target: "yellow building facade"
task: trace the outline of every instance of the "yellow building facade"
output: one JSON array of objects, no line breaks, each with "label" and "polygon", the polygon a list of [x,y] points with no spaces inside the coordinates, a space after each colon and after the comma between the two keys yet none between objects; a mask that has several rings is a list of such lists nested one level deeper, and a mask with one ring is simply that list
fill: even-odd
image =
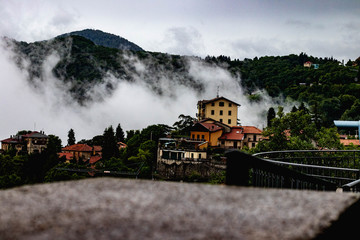
[{"label": "yellow building facade", "polygon": [[213,119],[221,123],[228,124],[226,125],[232,126],[236,126],[237,124],[238,107],[241,105],[223,97],[219,97],[209,100],[202,100],[197,103],[198,112],[197,116],[199,121],[209,118]]},{"label": "yellow building facade", "polygon": [[190,131],[190,137],[192,140],[205,142],[208,143],[201,146],[199,144],[199,149],[200,149],[206,148],[210,146],[212,147],[220,145],[218,139],[222,136],[224,132],[229,132],[231,128],[227,125],[216,121],[217,120],[209,119],[205,119],[203,120],[198,122],[194,124]]}]

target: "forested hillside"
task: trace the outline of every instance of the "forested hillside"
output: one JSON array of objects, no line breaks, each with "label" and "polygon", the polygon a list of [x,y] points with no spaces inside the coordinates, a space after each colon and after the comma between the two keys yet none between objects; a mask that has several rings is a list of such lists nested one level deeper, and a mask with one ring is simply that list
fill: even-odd
[{"label": "forested hillside", "polygon": [[[120,82],[125,81],[137,84],[145,84],[149,90],[159,95],[174,93],[181,86],[200,92],[206,88],[206,81],[199,80],[195,73],[197,67],[206,66],[208,70],[212,67],[229,71],[234,77],[235,82],[239,82],[251,100],[256,101],[262,98],[259,90],[265,90],[272,97],[281,96],[288,100],[294,100],[300,103],[304,102],[313,115],[316,123],[327,127],[331,126],[334,119],[355,120],[360,120],[360,80],[359,71],[360,59],[342,64],[334,58],[321,58],[310,56],[304,53],[298,55],[292,54],[285,56],[267,56],[251,59],[231,59],[225,56],[200,58],[143,51],[137,51],[106,47],[94,43],[88,39],[77,35],[64,35],[51,40],[31,43],[21,42],[7,39],[8,45],[16,53],[14,60],[21,69],[27,70],[30,81],[35,85],[49,77],[44,72],[44,66],[49,64],[51,57],[56,59],[51,71],[57,82],[66,84],[66,91],[70,92],[74,100],[84,105],[90,101],[100,101],[104,99],[114,91]],[[113,35],[100,32],[102,33],[96,37],[105,41],[113,39]],[[317,67],[304,67],[304,62],[311,61]],[[101,87],[102,91],[95,91]],[[193,62],[197,63],[195,68]],[[82,33],[87,33],[85,29]]]},{"label": "forested hillside", "polygon": [[[7,40],[8,44],[16,54],[14,59],[20,69],[27,70],[29,77],[29,81],[35,84],[39,84],[38,79],[45,81],[48,76],[44,73],[44,65],[50,64],[49,57],[58,58],[55,66],[52,66],[52,74],[59,80],[66,83],[73,98],[81,104],[86,104],[87,101],[100,100],[111,94],[118,84],[122,81],[144,83],[151,90],[156,92],[157,94],[162,95],[164,91],[163,84],[168,85],[169,92],[175,91],[173,82],[187,87],[202,90],[203,84],[195,80],[189,73],[190,64],[189,57],[152,52],[124,50],[99,46],[84,37],[74,35],[74,36],[57,37],[51,40],[32,43],[20,42],[12,40]],[[96,87],[104,88],[105,90],[97,94]]]},{"label": "forested hillside", "polygon": [[72,32],[61,35],[58,37],[63,37],[71,35],[81,36],[90,40],[97,45],[111,48],[115,48],[125,50],[140,51],[144,51],[142,48],[126,39],[116,35],[108,33],[102,32],[104,31],[89,29],[84,29],[86,30],[76,31]]},{"label": "forested hillside", "polygon": [[[356,120],[360,120],[360,74],[359,70],[360,58],[353,62],[349,60],[344,66],[338,61],[332,58],[317,58],[301,53],[300,55],[276,56],[268,56],[240,61],[241,60],[232,60],[226,56],[212,57],[206,57],[206,61],[224,65],[234,74],[241,74],[241,85],[246,89],[249,94],[253,94],[254,99],[262,96],[256,96],[257,89],[265,89],[271,97],[283,96],[286,98],[306,103],[314,115],[321,124],[325,126],[330,126],[335,119]],[[308,67],[304,67],[304,63],[309,61],[315,64],[319,64],[317,70],[314,66]]]}]

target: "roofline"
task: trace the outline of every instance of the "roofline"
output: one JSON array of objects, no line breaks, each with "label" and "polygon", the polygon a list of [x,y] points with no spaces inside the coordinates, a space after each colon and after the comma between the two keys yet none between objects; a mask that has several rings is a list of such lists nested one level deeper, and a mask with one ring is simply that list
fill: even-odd
[{"label": "roofline", "polygon": [[209,100],[202,100],[198,101],[198,106],[199,104],[200,103],[209,103],[222,99],[226,100],[238,106],[242,106],[241,105],[237,103],[222,96],[221,97],[217,97]]}]

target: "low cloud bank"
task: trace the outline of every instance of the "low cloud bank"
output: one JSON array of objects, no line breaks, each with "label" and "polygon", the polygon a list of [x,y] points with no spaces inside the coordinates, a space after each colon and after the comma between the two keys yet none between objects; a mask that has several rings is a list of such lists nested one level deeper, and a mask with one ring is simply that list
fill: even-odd
[{"label": "low cloud bank", "polygon": [[[111,125],[116,126],[119,122],[124,130],[141,129],[152,124],[165,124],[172,125],[177,119],[180,114],[195,116],[197,111],[196,105],[198,100],[215,98],[219,88],[219,95],[230,99],[240,104],[238,117],[242,125],[252,125],[262,128],[266,125],[266,113],[269,107],[278,105],[277,101],[272,100],[266,93],[261,92],[262,100],[256,103],[251,103],[240,86],[240,78],[235,78],[226,70],[217,66],[209,65],[195,58],[189,58],[189,75],[204,87],[200,92],[189,86],[184,86],[181,82],[167,79],[165,74],[158,73],[160,77],[157,84],[163,94],[159,95],[152,90],[150,84],[143,81],[142,76],[147,70],[145,64],[135,58],[133,62],[136,71],[135,81],[129,82],[116,78],[109,73],[104,82],[90,89],[87,94],[98,96],[106,96],[100,101],[94,101],[83,106],[79,105],[70,95],[68,86],[53,76],[52,70],[60,58],[55,52],[47,57],[42,66],[43,80],[35,79],[37,87],[29,83],[27,72],[18,68],[12,59],[14,54],[2,45],[0,53],[0,138],[4,139],[20,130],[42,130],[49,134],[55,134],[63,140],[63,145],[66,145],[67,135],[70,128],[74,129],[77,140],[88,139],[96,135],[102,134],[105,128]],[[111,95],[106,95],[106,84],[110,82],[114,83],[115,89]]]}]

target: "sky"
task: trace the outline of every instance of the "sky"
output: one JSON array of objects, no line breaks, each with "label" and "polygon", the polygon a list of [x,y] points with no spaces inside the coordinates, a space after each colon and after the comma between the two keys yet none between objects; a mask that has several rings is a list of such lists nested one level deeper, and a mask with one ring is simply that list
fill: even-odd
[{"label": "sky", "polygon": [[89,28],[96,29],[115,34],[134,42],[147,51],[156,51],[184,55],[194,55],[204,57],[208,55],[224,55],[239,59],[250,58],[257,56],[298,54],[302,52],[319,57],[333,57],[339,60],[355,59],[360,56],[360,52],[357,48],[360,38],[360,2],[356,0],[228,0],[221,1],[215,0],[183,0],[179,1],[161,0],[107,0],[99,1],[77,0],[64,0],[60,1],[46,0],[0,0],[0,34],[24,41],[31,42],[49,39],[63,33]]},{"label": "sky", "polygon": [[[259,0],[246,1],[242,0],[183,0],[179,1],[151,0],[105,0],[101,1],[69,0],[56,1],[50,0],[0,0],[0,35],[27,42],[47,40],[64,33],[88,28],[97,29],[124,37],[146,50],[174,54],[204,57],[208,55],[215,56],[224,55],[239,59],[279,55],[298,54],[302,52],[318,57],[333,57],[339,60],[355,59],[360,56],[358,45],[360,39],[360,2],[356,0],[310,0],[275,1]],[[289,110],[295,103],[285,103],[282,99],[272,100],[266,93],[262,93],[263,101],[256,103],[249,102],[238,83],[241,79],[235,77],[219,67],[209,67],[196,60],[190,62],[189,74],[207,87],[200,95],[195,91],[185,86],[175,85],[163,78],[159,84],[164,92],[173,92],[160,97],[152,92],[141,79],[145,64],[138,60],[129,58],[138,70],[136,83],[126,83],[110,75],[104,82],[120,82],[112,95],[101,102],[95,102],[84,107],[73,102],[69,104],[70,97],[68,86],[59,84],[50,71],[60,59],[57,55],[50,55],[41,67],[46,80],[35,90],[28,82],[27,72],[15,66],[12,52],[0,45],[0,139],[4,139],[20,130],[43,130],[48,134],[60,136],[66,146],[67,133],[70,128],[74,128],[76,140],[87,139],[103,133],[104,129],[111,125],[121,124],[124,130],[141,129],[151,124],[165,124],[172,125],[180,114],[195,116],[197,100],[214,98],[220,85],[220,94],[240,104],[238,116],[242,125],[252,125],[263,129],[266,121],[266,111],[280,102]],[[101,92],[104,86],[98,86],[91,91]]]}]

